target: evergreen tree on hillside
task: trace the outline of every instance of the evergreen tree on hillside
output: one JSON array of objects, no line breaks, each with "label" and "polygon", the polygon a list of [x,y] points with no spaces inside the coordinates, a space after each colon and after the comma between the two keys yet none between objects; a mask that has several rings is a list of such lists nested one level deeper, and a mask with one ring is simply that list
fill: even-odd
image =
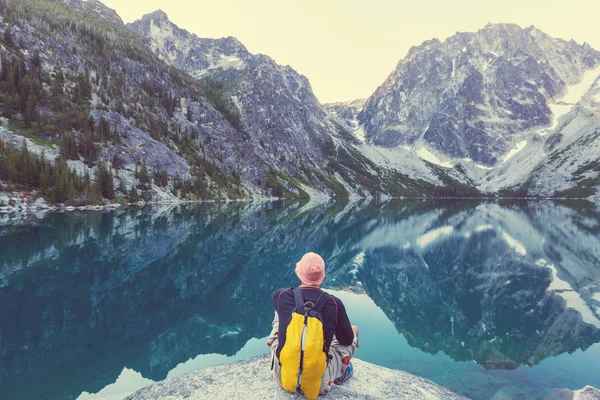
[{"label": "evergreen tree on hillside", "polygon": [[106,163],[102,162],[98,167],[97,171],[96,169],[95,183],[97,191],[103,198],[114,200],[115,194],[113,176]]},{"label": "evergreen tree on hillside", "polygon": [[15,47],[15,44],[14,39],[12,33],[12,26],[10,25],[8,25],[4,33],[3,39],[5,43],[8,47],[13,48]]},{"label": "evergreen tree on hillside", "polygon": [[140,188],[144,190],[149,189],[150,181],[151,183],[150,176],[145,160],[143,160],[138,174],[138,178],[140,186]]}]

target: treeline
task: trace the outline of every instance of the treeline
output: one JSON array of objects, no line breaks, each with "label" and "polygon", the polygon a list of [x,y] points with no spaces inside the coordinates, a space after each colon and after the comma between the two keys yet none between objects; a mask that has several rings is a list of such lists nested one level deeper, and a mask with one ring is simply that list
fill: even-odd
[{"label": "treeline", "polygon": [[91,203],[98,203],[104,198],[112,200],[116,198],[112,170],[104,163],[99,164],[93,181],[87,172],[82,176],[71,170],[65,160],[60,157],[53,163],[46,158],[44,152],[39,156],[29,151],[26,142],[19,150],[0,141],[0,180],[23,189],[39,189],[43,197],[54,203],[67,203],[76,204],[80,202]]}]

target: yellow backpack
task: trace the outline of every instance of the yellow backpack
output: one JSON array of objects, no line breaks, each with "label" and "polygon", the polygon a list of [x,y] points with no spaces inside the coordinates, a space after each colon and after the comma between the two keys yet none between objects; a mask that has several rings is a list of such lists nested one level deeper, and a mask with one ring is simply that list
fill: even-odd
[{"label": "yellow backpack", "polygon": [[329,295],[324,292],[315,304],[311,302],[304,302],[300,288],[293,288],[296,306],[292,314],[290,323],[287,327],[285,343],[280,353],[281,373],[281,380],[283,388],[290,392],[300,394],[311,400],[317,399],[320,390],[321,382],[327,367],[327,355],[325,349],[323,327],[321,312],[323,307],[329,299]]}]

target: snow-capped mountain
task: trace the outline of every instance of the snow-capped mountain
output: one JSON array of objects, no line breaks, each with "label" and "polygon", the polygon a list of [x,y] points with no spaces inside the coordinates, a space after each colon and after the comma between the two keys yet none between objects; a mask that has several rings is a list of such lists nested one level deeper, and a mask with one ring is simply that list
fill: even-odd
[{"label": "snow-capped mountain", "polygon": [[[97,0],[67,0],[56,2],[37,0],[8,0],[0,19],[0,31],[7,39],[0,43],[4,72],[0,83],[8,94],[8,105],[0,115],[9,121],[0,127],[0,140],[18,148],[25,140],[33,152],[63,159],[80,175],[94,175],[98,163],[114,164],[114,186],[118,187],[117,197],[149,198],[329,197],[512,194],[594,196],[600,183],[598,161],[598,91],[596,79],[600,73],[600,53],[588,45],[552,38],[533,27],[525,29],[509,24],[491,24],[476,33],[458,33],[443,42],[434,39],[414,48],[370,99],[322,105],[315,96],[307,78],[265,55],[251,53],[233,37],[217,39],[201,38],[175,25],[162,10],[156,11],[126,26],[116,12]],[[33,99],[6,78],[18,68],[36,83]],[[140,183],[137,172],[145,163],[154,182]],[[34,137],[25,138],[20,131],[26,125]]]},{"label": "snow-capped mountain", "polygon": [[280,183],[288,190],[297,191],[313,187],[326,194],[372,195],[378,193],[386,195],[433,193],[435,187],[453,183],[456,178],[448,178],[446,172],[439,173],[418,159],[400,163],[400,167],[386,159],[376,150],[362,144],[363,138],[353,136],[357,126],[356,115],[362,106],[361,102],[352,102],[354,113],[350,115],[336,115],[335,105],[323,107],[314,94],[309,81],[289,66],[281,66],[268,56],[250,53],[235,38],[204,39],[179,28],[161,11],[156,11],[129,25],[162,60],[184,70],[198,79],[206,87],[204,95],[231,120],[244,139],[244,148],[253,152],[260,164],[269,166]]},{"label": "snow-capped mountain", "polygon": [[536,131],[544,128],[552,129],[556,114],[565,106],[560,102],[570,86],[581,82],[585,72],[600,65],[600,53],[586,44],[580,45],[575,42],[552,38],[534,27],[524,29],[514,24],[490,24],[476,33],[458,33],[442,42],[433,39],[410,49],[406,58],[400,61],[395,70],[368,100],[359,118],[369,142],[386,147],[406,146],[416,151],[434,153],[441,161],[466,159],[487,167],[498,165],[522,142],[527,139]]}]

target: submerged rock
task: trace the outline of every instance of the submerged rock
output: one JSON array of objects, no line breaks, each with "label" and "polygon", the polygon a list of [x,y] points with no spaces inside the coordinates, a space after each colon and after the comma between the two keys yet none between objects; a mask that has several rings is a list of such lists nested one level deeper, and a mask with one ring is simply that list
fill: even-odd
[{"label": "submerged rock", "polygon": [[[166,380],[149,386],[126,398],[131,400],[162,399],[166,400],[187,399],[192,400],[222,398],[269,399],[286,399],[299,398],[299,396],[283,391],[271,378],[270,369],[270,357],[266,354],[244,361],[210,368]],[[334,387],[324,399],[361,399],[365,400],[388,399],[465,399],[451,391],[430,381],[405,372],[386,368],[355,359],[354,363],[354,376],[346,384]]]}]

